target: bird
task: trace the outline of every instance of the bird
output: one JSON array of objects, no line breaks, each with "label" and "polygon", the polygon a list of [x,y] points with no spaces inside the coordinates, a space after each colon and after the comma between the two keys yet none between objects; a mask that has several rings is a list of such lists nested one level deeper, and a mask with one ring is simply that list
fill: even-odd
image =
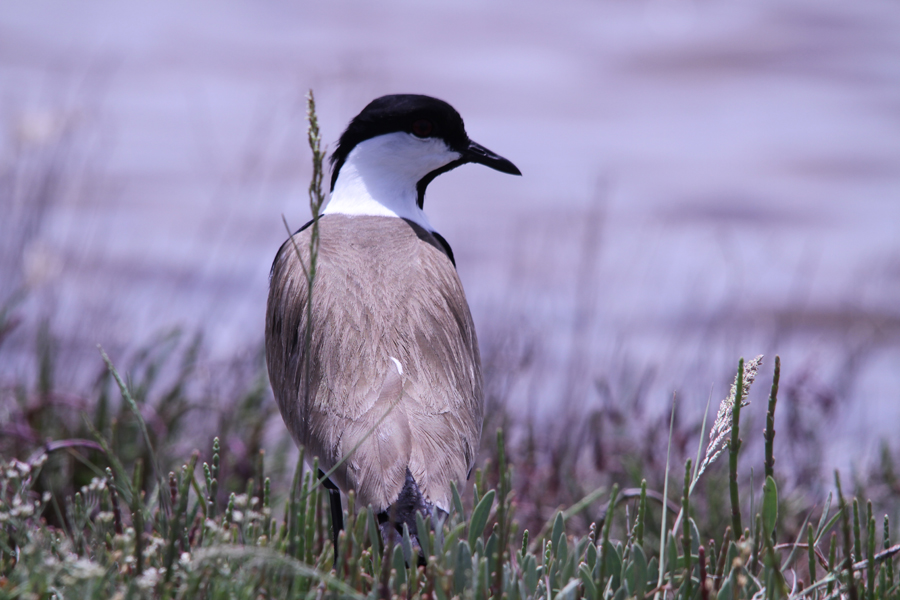
[{"label": "bird", "polygon": [[[461,115],[447,102],[422,94],[395,94],[373,99],[348,125],[331,156],[330,198],[321,214],[282,244],[272,264],[266,312],[265,343],[268,374],[281,415],[294,441],[305,448],[307,457],[317,457],[323,484],[330,492],[335,557],[343,518],[340,495],[354,491],[359,506],[372,506],[386,541],[408,529],[415,539],[417,512],[434,519],[451,512],[453,482],[461,483],[471,475],[480,441],[484,412],[482,367],[474,324],[450,244],[434,229],[424,211],[425,188],[438,176],[467,163],[477,163],[507,174],[522,175],[513,163],[468,138]],[[315,228],[319,239],[311,297],[306,271],[311,259],[310,241]]]}]

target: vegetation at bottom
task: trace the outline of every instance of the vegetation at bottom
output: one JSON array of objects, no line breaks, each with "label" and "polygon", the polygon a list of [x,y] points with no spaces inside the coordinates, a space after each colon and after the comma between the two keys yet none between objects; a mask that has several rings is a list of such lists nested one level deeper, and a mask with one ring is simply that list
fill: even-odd
[{"label": "vegetation at bottom", "polygon": [[[130,389],[110,361],[109,370],[132,414],[144,453],[121,458],[104,433],[94,429],[94,455],[78,454],[82,465],[95,476],[73,494],[48,492],[42,475],[54,453],[75,452],[85,440],[47,442],[27,460],[4,459],[0,468],[0,598],[307,598],[341,597],[446,599],[455,598],[547,598],[717,600],[793,598],[870,600],[900,598],[899,545],[892,545],[889,516],[875,515],[872,503],[845,496],[838,475],[823,508],[808,512],[796,538],[786,536],[780,522],[773,444],[780,366],[777,362],[768,405],[764,478],[751,490],[739,478],[741,413],[762,357],[740,364],[729,396],[722,401],[708,437],[702,435],[695,460],[667,465],[663,490],[600,488],[548,520],[540,530],[527,531],[516,516],[518,503],[502,431],[498,431],[493,461],[475,474],[471,494],[456,491],[449,516],[417,520],[416,530],[385,544],[372,511],[348,498],[336,557],[331,538],[327,494],[300,459],[288,491],[278,500],[266,471],[265,454],[259,451],[252,476],[235,485],[222,472],[224,450],[216,438],[204,463],[195,450],[179,468],[164,474],[148,427]],[[730,506],[730,521],[715,532],[695,507],[717,503]],[[569,533],[566,521],[598,502],[606,507],[585,532]],[[711,488],[697,485],[719,457],[728,462],[728,484]],[[418,552],[428,559],[421,567]]]}]

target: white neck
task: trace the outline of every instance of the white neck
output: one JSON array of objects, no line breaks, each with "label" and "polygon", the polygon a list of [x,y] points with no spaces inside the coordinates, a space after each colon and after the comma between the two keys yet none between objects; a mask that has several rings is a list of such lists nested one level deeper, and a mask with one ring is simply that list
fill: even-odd
[{"label": "white neck", "polygon": [[427,174],[459,158],[459,153],[450,150],[441,139],[421,139],[405,132],[395,132],[366,140],[356,145],[342,165],[328,204],[322,214],[364,215],[397,217],[408,219],[430,231],[434,231],[423,210],[417,206],[417,183]]}]

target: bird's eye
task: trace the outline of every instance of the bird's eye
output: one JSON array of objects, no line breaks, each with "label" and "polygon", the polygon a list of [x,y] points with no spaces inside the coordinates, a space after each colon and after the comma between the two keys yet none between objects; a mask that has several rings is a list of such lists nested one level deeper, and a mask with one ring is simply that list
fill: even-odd
[{"label": "bird's eye", "polygon": [[431,135],[433,131],[433,126],[432,122],[426,119],[419,119],[412,123],[412,133],[418,137],[425,138]]}]

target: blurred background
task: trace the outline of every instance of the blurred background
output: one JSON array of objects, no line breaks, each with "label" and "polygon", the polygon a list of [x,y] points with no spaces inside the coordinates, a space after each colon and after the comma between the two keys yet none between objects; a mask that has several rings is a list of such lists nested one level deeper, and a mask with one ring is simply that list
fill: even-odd
[{"label": "blurred background", "polygon": [[286,235],[282,215],[294,230],[307,221],[310,157],[306,137],[306,92],[314,89],[324,140],[332,149],[347,122],[375,97],[389,93],[427,93],[458,108],[473,139],[513,161],[525,175],[519,179],[470,165],[442,176],[429,186],[425,209],[454,250],[482,345],[489,406],[485,445],[504,424],[518,461],[523,503],[539,480],[550,504],[610,479],[637,479],[664,464],[669,410],[676,395],[676,455],[694,456],[708,399],[711,414],[728,391],[739,358],[767,355],[742,430],[751,461],[759,452],[774,355],[783,362],[776,445],[782,475],[814,497],[830,486],[832,469],[850,470],[861,483],[877,471],[891,487],[888,465],[900,455],[900,5],[886,1],[760,0],[756,2],[572,0],[550,2],[336,2],[77,3],[37,1],[4,5],[0,17],[0,422],[4,451],[20,454],[51,437],[85,436],[83,413],[101,431],[125,422],[119,405],[96,346],[101,344],[132,384],[160,447],[181,453],[222,435],[238,469],[248,467],[260,447],[289,463],[292,452],[267,385],[261,351],[269,266]]}]

